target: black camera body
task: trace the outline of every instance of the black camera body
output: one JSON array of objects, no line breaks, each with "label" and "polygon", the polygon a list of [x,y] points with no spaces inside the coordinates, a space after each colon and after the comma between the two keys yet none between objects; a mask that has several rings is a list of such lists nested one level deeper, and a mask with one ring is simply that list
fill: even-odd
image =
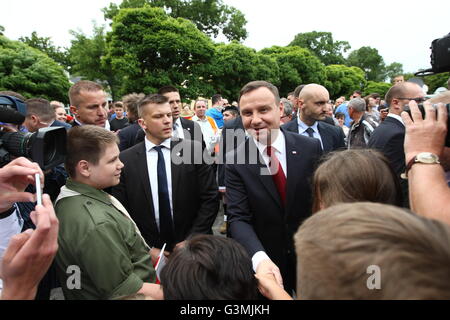
[{"label": "black camera body", "polygon": [[[66,129],[62,127],[49,127],[39,129],[36,133],[16,132],[8,132],[0,131],[0,168],[12,160],[11,156],[19,157],[24,156],[39,164],[43,170],[48,170],[64,162],[66,153]],[[0,95],[0,122],[19,125],[24,121],[26,114],[26,106],[24,102],[14,97],[8,96]]]},{"label": "black camera body", "polygon": [[431,60],[432,70],[434,73],[438,73],[450,71],[450,32],[448,35],[442,38],[432,41],[431,48],[432,52],[431,53]]},{"label": "black camera body", "polygon": [[[445,141],[445,145],[446,147],[450,147],[450,129],[449,131],[450,125],[450,104],[446,104],[445,106],[447,110],[448,115],[447,120],[447,133]],[[422,103],[417,105],[422,114],[422,117],[424,120],[425,116],[425,110],[423,105]],[[411,111],[408,105],[404,107],[404,111],[406,111],[411,117]],[[436,108],[436,105],[434,105],[432,106]]]}]

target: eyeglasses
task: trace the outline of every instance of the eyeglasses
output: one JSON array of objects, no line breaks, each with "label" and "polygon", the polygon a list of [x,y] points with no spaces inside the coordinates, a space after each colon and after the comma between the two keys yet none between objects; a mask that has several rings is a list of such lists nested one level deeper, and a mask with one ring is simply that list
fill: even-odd
[{"label": "eyeglasses", "polygon": [[417,103],[421,103],[427,100],[426,98],[397,98],[395,99],[402,100],[413,100]]}]

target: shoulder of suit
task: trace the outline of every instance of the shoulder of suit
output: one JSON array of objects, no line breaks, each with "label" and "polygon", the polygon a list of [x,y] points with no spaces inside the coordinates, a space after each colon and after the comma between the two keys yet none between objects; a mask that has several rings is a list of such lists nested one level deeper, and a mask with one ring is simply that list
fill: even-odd
[{"label": "shoulder of suit", "polygon": [[145,150],[145,141],[141,141],[135,145],[125,150],[120,153],[120,157],[131,155],[136,153],[137,152],[141,152],[139,151]]}]

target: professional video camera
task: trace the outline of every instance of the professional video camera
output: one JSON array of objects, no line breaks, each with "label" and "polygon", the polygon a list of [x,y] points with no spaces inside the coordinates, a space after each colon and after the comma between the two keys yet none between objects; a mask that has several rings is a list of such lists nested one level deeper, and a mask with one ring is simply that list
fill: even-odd
[{"label": "professional video camera", "polygon": [[[450,32],[449,34],[441,38],[433,40],[430,47],[431,51],[431,69],[423,70],[414,74],[417,76],[424,76],[436,74],[450,71]],[[450,147],[450,103],[445,105],[448,113],[447,128],[448,128],[445,143],[445,147]],[[419,103],[419,108],[421,112],[423,117],[425,117],[425,111],[423,105]],[[411,114],[408,106],[404,110]]]},{"label": "professional video camera", "polygon": [[[66,129],[61,127],[40,128],[36,133],[14,132],[8,132],[0,131],[0,167],[11,161],[11,155],[17,157],[24,156],[39,164],[43,170],[48,170],[64,162],[66,151]],[[0,122],[19,125],[25,120],[26,112],[26,106],[24,102],[14,97],[5,95],[0,95]]]}]

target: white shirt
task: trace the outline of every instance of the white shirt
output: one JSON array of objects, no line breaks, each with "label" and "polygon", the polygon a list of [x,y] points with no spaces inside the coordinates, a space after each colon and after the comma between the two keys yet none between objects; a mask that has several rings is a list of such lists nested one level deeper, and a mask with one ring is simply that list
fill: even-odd
[{"label": "white shirt", "polygon": [[[192,118],[192,121],[197,122],[200,126],[203,136],[204,141],[207,149],[210,153],[214,151],[214,147],[218,142],[220,137],[217,129],[214,133],[214,130],[209,121],[207,116],[203,119],[198,118],[195,114]],[[217,128],[217,124],[216,127]]]},{"label": "white shirt", "polygon": [[[146,155],[147,165],[147,169],[149,177],[152,196],[153,205],[155,216],[155,220],[159,229],[159,208],[158,185],[157,165],[158,161],[158,152],[154,148],[156,145],[149,141],[146,136],[145,141]],[[171,154],[170,143],[171,139],[169,138],[164,141],[161,145],[163,146],[162,151],[164,157],[167,180],[171,212],[173,218],[172,188],[171,171]]]},{"label": "white shirt", "polygon": [[389,114],[386,116],[391,117],[399,121],[404,125],[403,118],[402,120],[401,116],[391,113],[387,113]]},{"label": "white shirt", "polygon": [[[15,235],[20,233],[23,227],[24,222],[19,213],[17,206],[15,211],[7,217],[0,219],[0,263],[1,263],[4,253],[9,244],[11,238]],[[0,293],[2,289],[2,281],[0,278]]]},{"label": "white shirt", "polygon": [[[306,125],[303,121],[300,120],[300,117],[298,117],[298,130],[299,134],[309,137],[308,133],[305,131],[311,126]],[[316,121],[311,128],[313,129],[313,137],[319,139],[323,151],[323,145],[322,141],[318,128],[318,121]]]},{"label": "white shirt", "polygon": [[[180,118],[179,118],[174,122],[174,126],[175,128],[172,134],[173,137],[177,137],[181,139],[184,139],[184,132],[183,127],[182,127]],[[175,130],[177,131],[175,135]]]},{"label": "white shirt", "polygon": [[[285,138],[283,132],[279,129],[276,140],[272,144],[272,146],[275,150],[275,154],[281,165],[284,173],[287,177],[286,147]],[[252,265],[255,272],[260,262],[271,258],[263,251],[257,251],[252,257]],[[269,168],[269,163],[270,159],[267,153],[267,146],[258,142],[257,140],[253,138],[256,145],[262,157],[265,162],[267,167]]]}]

